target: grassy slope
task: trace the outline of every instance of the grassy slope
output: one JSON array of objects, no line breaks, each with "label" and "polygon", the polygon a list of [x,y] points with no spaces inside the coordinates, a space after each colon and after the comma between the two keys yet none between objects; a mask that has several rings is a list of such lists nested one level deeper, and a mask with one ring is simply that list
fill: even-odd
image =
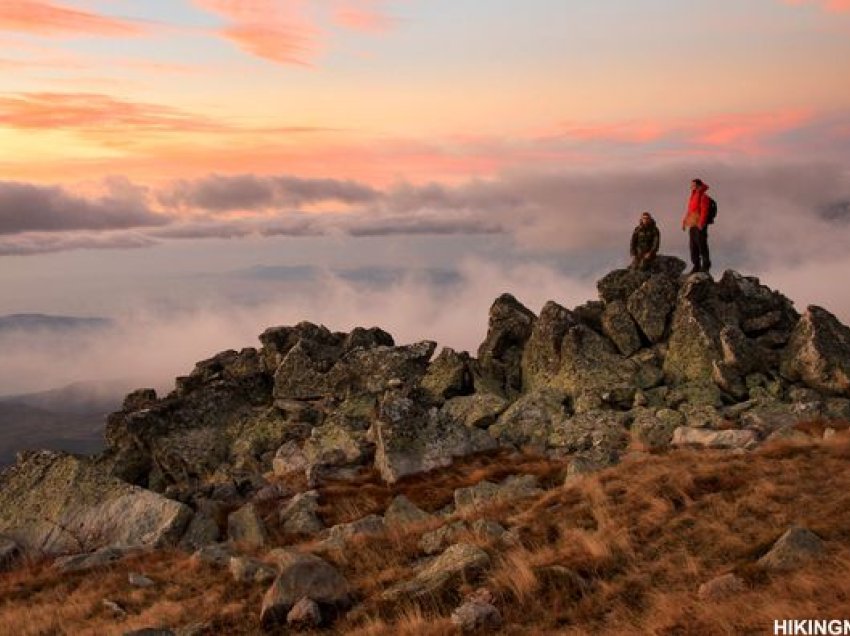
[{"label": "grassy slope", "polygon": [[[462,594],[484,584],[494,592],[509,634],[768,634],[775,618],[846,618],[850,599],[850,440],[842,434],[832,440],[804,445],[774,445],[750,454],[679,450],[660,455],[637,454],[614,468],[556,487],[537,499],[494,506],[485,516],[519,529],[522,545],[508,549],[470,536],[494,556],[494,568],[480,580],[466,582],[457,592],[417,607],[383,607],[376,599],[381,589],[409,575],[418,557],[416,543],[424,527],[408,528],[325,556],[339,567],[356,589],[358,606],[334,626],[334,631],[362,634],[451,634],[448,616]],[[118,564],[105,572],[60,576],[43,563],[0,577],[0,622],[4,632],[18,635],[63,633],[119,634],[130,629],[156,625],[183,625],[197,621],[210,623],[211,633],[256,634],[263,586],[233,583],[227,571],[189,564],[188,556],[175,552],[158,552]],[[436,510],[451,500],[452,490],[484,478],[497,479],[511,473],[537,473],[549,486],[561,480],[563,464],[496,453],[386,488],[371,474],[353,483],[331,483],[323,489],[322,512],[328,525],[382,510],[393,495],[403,492],[425,509]],[[754,563],[793,522],[808,526],[827,542],[829,557],[790,574],[770,575]],[[704,603],[696,595],[700,583],[734,570],[746,581],[746,591],[728,600]],[[149,590],[131,589],[126,582],[129,571],[143,572],[160,584]],[[541,567],[563,565],[583,577],[582,586],[569,577],[544,575]],[[100,603],[106,597],[128,609],[128,617],[118,622]],[[276,544],[290,544],[299,541],[271,529]]]}]

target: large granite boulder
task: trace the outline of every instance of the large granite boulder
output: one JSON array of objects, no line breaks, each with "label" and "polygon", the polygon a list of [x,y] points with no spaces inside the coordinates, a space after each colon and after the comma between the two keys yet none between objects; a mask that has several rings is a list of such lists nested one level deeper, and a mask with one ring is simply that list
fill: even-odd
[{"label": "large granite boulder", "polygon": [[394,483],[405,476],[452,465],[454,458],[494,449],[497,444],[486,431],[473,427],[469,427],[448,417],[436,409],[425,410],[422,406],[409,398],[390,393],[381,403],[379,418],[373,428],[373,436],[376,444],[375,465],[386,483]]},{"label": "large granite boulder", "polygon": [[567,398],[563,391],[543,388],[526,393],[514,402],[489,429],[490,435],[502,445],[527,446],[545,446],[554,424],[561,421],[566,415],[564,404]]},{"label": "large granite boulder", "polygon": [[525,346],[531,335],[536,318],[535,314],[525,307],[510,294],[502,294],[492,305],[489,313],[488,332],[486,337],[479,347],[478,352],[479,369],[485,383],[489,381],[508,396],[516,396],[522,389],[522,359]]},{"label": "large granite boulder", "polygon": [[14,540],[29,551],[53,554],[88,551],[102,547],[160,546],[177,543],[193,515],[191,509],[180,503],[112,477],[102,466],[89,459],[58,452],[41,451],[27,455],[0,475],[0,533]]},{"label": "large granite boulder", "polygon": [[653,275],[628,297],[627,306],[629,312],[642,332],[650,342],[655,343],[661,342],[665,334],[669,316],[675,306],[678,290],[678,283],[676,279],[662,275]]},{"label": "large granite boulder", "polygon": [[817,306],[810,306],[797,324],[792,334],[781,361],[781,372],[790,381],[802,381],[808,386],[824,393],[834,395],[850,395],[850,328],[842,324],[833,314]]},{"label": "large granite boulder", "polygon": [[467,396],[474,392],[474,381],[470,356],[465,352],[457,352],[450,348],[444,348],[436,358],[430,364],[420,383],[421,390],[437,404],[458,396]]},{"label": "large granite boulder", "polygon": [[615,345],[622,355],[629,356],[637,352],[642,346],[641,339],[637,327],[628,310],[624,301],[616,300],[606,304],[602,317],[602,331]]},{"label": "large granite boulder", "polygon": [[531,390],[547,384],[558,372],[561,360],[561,348],[564,337],[569,329],[580,322],[573,313],[555,302],[549,301],[544,306],[539,317],[532,327],[531,334],[523,350],[522,365],[522,377],[525,390]]}]

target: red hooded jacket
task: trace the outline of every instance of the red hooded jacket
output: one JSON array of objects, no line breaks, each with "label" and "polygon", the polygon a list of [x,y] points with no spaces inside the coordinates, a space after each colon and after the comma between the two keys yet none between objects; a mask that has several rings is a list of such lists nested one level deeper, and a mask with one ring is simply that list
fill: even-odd
[{"label": "red hooded jacket", "polygon": [[702,229],[706,227],[710,208],[710,199],[706,193],[708,186],[703,184],[691,192],[686,212],[682,220],[683,227],[690,227],[695,225]]}]

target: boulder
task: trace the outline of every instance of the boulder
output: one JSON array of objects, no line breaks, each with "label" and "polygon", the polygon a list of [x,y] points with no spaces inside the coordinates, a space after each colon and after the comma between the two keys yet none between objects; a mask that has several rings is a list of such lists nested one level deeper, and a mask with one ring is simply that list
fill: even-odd
[{"label": "boulder", "polygon": [[601,461],[611,457],[615,457],[628,446],[629,438],[628,433],[624,425],[626,415],[611,411],[599,411],[579,414],[564,420],[554,427],[549,439],[549,446],[571,453],[591,453]]},{"label": "boulder", "polygon": [[221,538],[221,534],[218,524],[215,519],[201,512],[197,512],[193,517],[179,542],[179,547],[185,550],[192,551],[209,544],[217,542]]},{"label": "boulder", "polygon": [[439,403],[455,397],[469,395],[474,392],[474,380],[470,364],[471,360],[466,352],[459,353],[450,348],[444,348],[440,353],[431,363],[421,381],[420,386],[423,392],[433,401]]},{"label": "boulder", "polygon": [[469,532],[469,528],[464,521],[455,521],[429,532],[424,533],[420,538],[418,545],[419,550],[427,555],[432,555],[440,553],[447,547],[463,539],[465,535]]},{"label": "boulder", "polygon": [[500,415],[496,423],[489,428],[489,434],[503,445],[509,444],[517,446],[545,446],[553,426],[565,417],[565,402],[567,398],[563,392],[555,389],[542,388],[534,390],[520,397]]},{"label": "boulder", "polygon": [[602,331],[615,345],[622,355],[629,356],[637,352],[642,346],[637,327],[628,310],[624,301],[616,300],[606,304],[602,317]]},{"label": "boulder", "polygon": [[652,409],[638,409],[631,427],[632,434],[642,446],[650,450],[662,450],[668,448],[672,440],[674,431],[684,424],[684,418],[679,412],[668,409],[660,409],[656,411]]},{"label": "boulder", "polygon": [[306,469],[309,463],[307,457],[300,444],[294,441],[290,441],[279,447],[275,454],[273,461],[273,471],[276,476],[285,476],[296,473],[303,473]]},{"label": "boulder", "polygon": [[497,501],[510,501],[542,494],[543,490],[539,486],[539,479],[533,475],[515,475],[506,478],[499,485],[485,480],[473,486],[456,489],[454,493],[454,499],[455,507],[458,512],[466,512],[475,511],[486,507]]},{"label": "boulder", "polygon": [[712,281],[707,274],[699,273],[689,277],[680,290],[671,324],[667,354],[664,361],[663,369],[668,382],[677,384],[692,381],[713,381],[714,370],[713,363],[723,361],[723,355],[720,342],[720,332],[724,324],[711,309]]},{"label": "boulder", "polygon": [[187,506],[147,490],[126,483],[109,475],[103,467],[89,459],[52,451],[41,451],[27,455],[0,475],[0,532],[26,549],[47,554],[57,554],[90,550],[105,546],[125,547],[176,544],[194,514]]},{"label": "boulder", "polygon": [[703,601],[721,601],[741,594],[745,590],[743,580],[735,574],[730,573],[715,578],[699,586],[698,595],[699,599]]},{"label": "boulder", "polygon": [[714,449],[745,449],[750,448],[758,441],[754,432],[749,430],[723,430],[719,431],[699,429],[688,427],[679,427],[674,432],[672,445],[678,447],[691,446]]},{"label": "boulder", "polygon": [[404,495],[398,495],[392,501],[385,512],[384,517],[384,521],[387,526],[398,526],[416,523],[422,523],[432,520],[434,516],[420,509]]},{"label": "boulder", "polygon": [[791,570],[802,566],[814,559],[821,557],[826,551],[824,543],[816,534],[801,526],[793,526],[780,537],[769,551],[758,560],[759,565],[768,570],[781,571]]},{"label": "boulder", "polygon": [[452,612],[451,619],[452,624],[456,626],[463,632],[482,632],[498,630],[502,624],[502,617],[498,610],[493,604],[493,595],[487,590],[482,588]]},{"label": "boulder", "polygon": [[802,381],[808,386],[826,394],[842,396],[850,396],[850,328],[842,324],[833,314],[817,306],[810,306],[795,327],[781,360],[781,373],[792,382]]},{"label": "boulder", "polygon": [[323,547],[341,550],[345,548],[347,543],[365,538],[372,537],[383,534],[386,529],[384,519],[380,516],[372,514],[350,523],[339,524],[334,526],[329,529],[326,537],[321,544]]},{"label": "boulder", "polygon": [[642,332],[651,343],[660,343],[665,335],[668,319],[675,306],[678,289],[677,281],[670,277],[662,275],[653,275],[628,297],[627,306],[628,311]]},{"label": "boulder", "polygon": [[230,545],[224,544],[210,544],[199,549],[192,555],[191,562],[196,565],[204,564],[220,568],[228,567],[233,554],[233,549]]},{"label": "boulder", "polygon": [[651,275],[648,271],[631,269],[617,269],[610,272],[597,282],[597,288],[600,300],[606,304],[612,303],[618,301],[625,302],[635,292],[649,279]]},{"label": "boulder", "polygon": [[409,398],[389,394],[381,404],[379,418],[374,427],[375,450],[375,466],[387,483],[396,483],[401,477],[451,465],[455,458],[496,448],[496,443],[485,431],[469,427],[442,416],[436,409],[427,412],[418,404]]},{"label": "boulder", "polygon": [[89,553],[76,554],[59,557],[54,560],[53,567],[57,570],[64,573],[79,572],[100,568],[105,568],[131,556],[137,556],[140,552],[138,548],[128,548],[104,547]]},{"label": "boulder", "polygon": [[253,548],[263,547],[268,541],[268,533],[265,526],[254,505],[249,503],[229,515],[227,521],[227,528],[228,538],[232,541]]},{"label": "boulder", "polygon": [[561,365],[557,375],[550,382],[551,387],[563,391],[574,399],[576,411],[599,406],[593,402],[602,394],[621,387],[634,391],[635,379],[639,364],[620,355],[609,340],[584,325],[577,325],[569,329],[562,342],[561,357]]},{"label": "boulder", "polygon": [[531,335],[537,317],[510,294],[502,294],[492,305],[489,312],[488,333],[478,350],[478,358],[480,373],[494,382],[496,387],[510,397],[516,395],[523,389],[522,372],[522,360],[524,348]]},{"label": "boulder", "polygon": [[240,556],[233,556],[229,559],[228,568],[234,580],[238,582],[249,583],[269,583],[276,577],[276,570],[272,567],[256,559]]},{"label": "boulder", "polygon": [[321,558],[308,554],[298,554],[292,553],[282,566],[279,574],[264,596],[260,616],[262,626],[268,629],[285,622],[290,610],[302,599],[306,597],[314,601],[321,608],[326,608],[332,612],[348,607],[351,601],[351,591],[348,582],[335,568]]},{"label": "boulder", "polygon": [[450,398],[441,408],[443,417],[462,423],[468,427],[485,429],[491,426],[496,420],[509,406],[509,402],[503,398],[492,393],[476,393],[472,395]]},{"label": "boulder", "polygon": [[506,529],[499,523],[490,519],[478,519],[471,523],[470,531],[478,537],[486,540],[495,541],[501,538],[506,533]]},{"label": "boulder", "polygon": [[128,583],[133,587],[145,589],[154,587],[156,584],[153,580],[141,574],[133,572],[129,572],[128,575]]},{"label": "boulder", "polygon": [[[522,359],[522,372],[523,386],[526,391],[545,386],[559,370],[561,358],[561,345],[564,337],[568,330],[579,322],[576,316],[567,309],[550,300],[544,306],[538,319],[534,322],[530,336],[524,347]],[[601,325],[601,310],[600,312],[600,327]]]},{"label": "boulder", "polygon": [[296,495],[282,508],[279,514],[279,522],[284,532],[288,534],[314,535],[325,529],[324,524],[318,516],[318,505],[319,495],[318,491],[313,490]]},{"label": "boulder", "polygon": [[419,382],[425,372],[437,343],[424,341],[410,345],[394,347],[379,346],[371,349],[357,348],[341,357],[336,349],[302,340],[288,352],[275,373],[274,399],[314,399],[331,397],[342,400],[351,395],[367,394],[378,395],[391,385],[399,382],[406,387]]},{"label": "boulder", "polygon": [[419,570],[413,578],[396,585],[385,591],[381,596],[384,601],[416,600],[428,596],[438,596],[464,581],[469,580],[490,567],[490,558],[488,554],[474,545],[460,543],[450,546],[439,556]]}]

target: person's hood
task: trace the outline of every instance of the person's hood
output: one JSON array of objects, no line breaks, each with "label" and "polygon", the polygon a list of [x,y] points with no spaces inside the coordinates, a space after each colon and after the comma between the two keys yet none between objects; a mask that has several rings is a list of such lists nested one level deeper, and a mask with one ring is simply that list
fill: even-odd
[{"label": "person's hood", "polygon": [[706,192],[709,188],[708,184],[703,183],[702,185],[698,186],[697,191],[702,194]]}]

